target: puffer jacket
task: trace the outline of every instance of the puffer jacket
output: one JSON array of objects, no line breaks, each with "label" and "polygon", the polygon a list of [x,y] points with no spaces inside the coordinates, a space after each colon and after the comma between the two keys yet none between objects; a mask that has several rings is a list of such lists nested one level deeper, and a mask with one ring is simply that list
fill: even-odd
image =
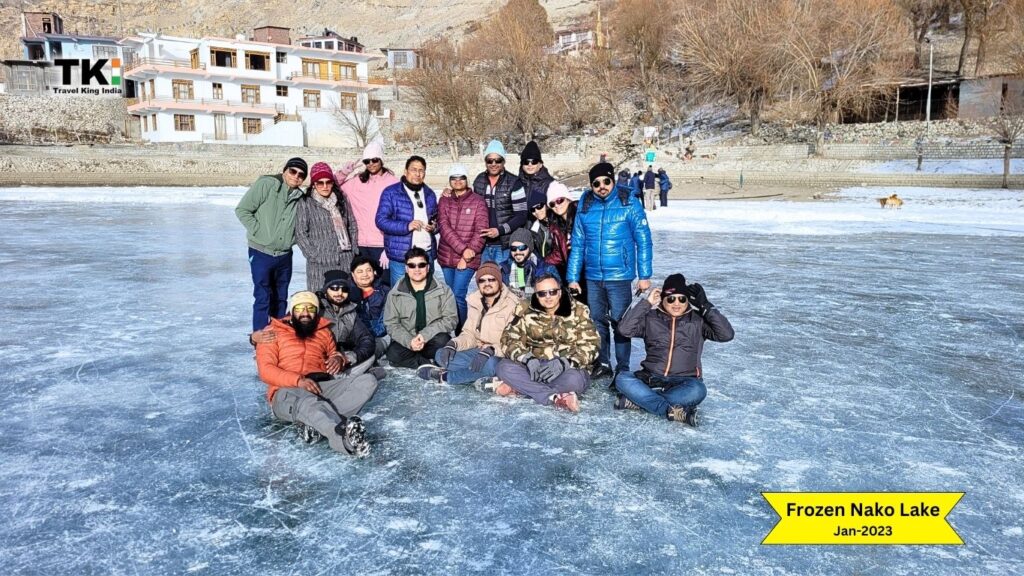
[{"label": "puffer jacket", "polygon": [[535,295],[528,301],[521,301],[509,326],[502,336],[501,341],[505,357],[524,363],[531,356],[541,359],[564,358],[577,368],[588,367],[597,357],[600,340],[587,306],[573,299],[567,291],[563,289],[559,306],[554,316],[549,316],[543,309]]},{"label": "puffer jacket", "polygon": [[597,281],[631,281],[636,278],[650,279],[652,275],[652,241],[645,211],[638,200],[632,197],[629,188],[617,187],[605,198],[600,198],[591,191],[586,191],[580,201],[571,237],[572,242],[567,271],[567,282],[580,282],[580,269],[585,269],[587,279]]},{"label": "puffer jacket", "polygon": [[[555,268],[531,253],[529,257],[520,266],[511,258],[501,264],[502,280],[519,298],[526,298],[532,296],[534,279],[538,276],[549,273],[558,274]],[[512,274],[518,275],[519,270],[523,271],[522,284]]]},{"label": "puffer jacket", "polygon": [[[388,333],[394,341],[408,349],[412,340],[416,335],[416,300],[409,280],[406,275],[389,293],[384,308],[384,320]],[[446,285],[437,282],[431,275],[427,281],[426,292],[424,296],[427,325],[419,332],[426,341],[441,333],[450,333],[456,328],[458,317],[453,291]]]},{"label": "puffer jacket", "polygon": [[289,322],[291,318],[287,316],[281,319],[272,318],[270,325],[276,336],[275,341],[256,344],[256,358],[259,376],[268,387],[267,394],[268,403],[272,402],[276,391],[283,387],[296,387],[299,380],[307,374],[326,371],[326,361],[336,350],[335,341],[330,330],[330,321],[320,318],[314,335],[305,339],[300,339]]},{"label": "puffer jacket", "polygon": [[654,376],[686,376],[703,377],[701,361],[704,341],[728,342],[734,338],[734,330],[724,315],[713,307],[702,317],[691,307],[682,316],[674,318],[660,308],[653,308],[646,299],[642,299],[626,311],[619,323],[617,330],[623,336],[631,338],[642,338],[646,346],[646,357],[641,364],[643,370]]},{"label": "puffer jacket", "polygon": [[290,188],[285,184],[281,175],[267,175],[259,177],[250,187],[239,202],[235,209],[236,216],[246,229],[248,245],[254,249],[273,256],[278,256],[289,252],[295,244],[296,205],[303,194],[301,188]]},{"label": "puffer jacket", "polygon": [[501,244],[502,248],[507,249],[509,245],[511,232],[526,225],[528,207],[525,188],[522,181],[516,176],[506,171],[502,172],[495,186],[491,188],[487,172],[483,171],[475,178],[473,186],[474,192],[483,198],[488,208],[489,222],[489,227],[497,228],[499,232],[499,238],[486,240],[488,244]]},{"label": "puffer jacket", "polygon": [[[398,178],[392,173],[383,171],[368,178],[367,182],[363,183],[354,172],[348,172],[343,169],[336,172],[336,178],[338,182],[342,182],[341,189],[347,200],[360,231],[359,245],[367,247],[384,247],[383,235],[376,225],[375,220],[378,207],[384,189],[399,182]],[[351,174],[351,178],[345,179]]]},{"label": "puffer jacket", "polygon": [[640,176],[634,174],[629,181],[629,187],[633,196],[638,196],[638,197],[642,195],[642,181]]},{"label": "puffer jacket", "polygon": [[485,307],[482,296],[479,291],[467,295],[467,316],[462,331],[454,341],[458,351],[473,349],[483,346],[494,346],[496,356],[504,357],[501,341],[502,335],[513,318],[520,300],[507,286],[502,285],[498,299],[489,307]]},{"label": "puffer jacket", "polygon": [[554,177],[551,176],[546,166],[542,166],[538,172],[533,175],[528,175],[520,166],[520,171],[518,177],[523,182],[527,200],[527,209],[535,205],[547,203],[547,191],[550,184],[554,181]]},{"label": "puffer jacket", "polygon": [[[375,218],[375,226],[384,233],[384,247],[389,260],[404,262],[406,253],[412,246],[413,232],[408,229],[409,223],[414,220],[415,209],[412,201],[405,191],[403,183],[399,182],[388,187],[383,191]],[[420,192],[425,204],[428,220],[434,220],[437,216],[437,204],[436,195],[428,186],[424,185]],[[436,247],[436,237],[431,234],[432,248]]]},{"label": "puffer jacket", "polygon": [[320,308],[323,318],[331,322],[330,329],[335,341],[337,350],[343,352],[347,357],[350,365],[360,363],[374,355],[375,349],[375,339],[373,334],[360,317],[356,303],[350,300],[346,301],[340,306],[335,305],[321,292],[317,292],[320,302]]},{"label": "puffer jacket", "polygon": [[461,196],[451,195],[440,199],[438,209],[439,239],[437,257],[438,262],[442,267],[456,268],[466,248],[472,249],[476,255],[468,262],[467,267],[474,270],[480,267],[481,261],[480,255],[485,243],[479,232],[488,227],[488,211],[483,198],[468,190]]},{"label": "puffer jacket", "polygon": [[663,171],[658,171],[659,184],[659,188],[660,192],[667,192],[671,190],[672,184],[670,179],[667,174]]},{"label": "puffer jacket", "polygon": [[[383,318],[383,310],[390,288],[390,284],[386,283],[379,277],[373,284],[374,291],[368,296],[361,294],[356,303],[359,316],[370,329],[375,338],[379,338],[387,335],[387,331]],[[363,290],[356,288],[361,292]]]}]

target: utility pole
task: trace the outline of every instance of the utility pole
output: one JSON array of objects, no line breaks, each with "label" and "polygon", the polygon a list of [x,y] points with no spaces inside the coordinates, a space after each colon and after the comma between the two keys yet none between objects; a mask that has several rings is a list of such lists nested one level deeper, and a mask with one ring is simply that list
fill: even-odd
[{"label": "utility pole", "polygon": [[934,45],[930,37],[929,37],[924,40],[929,43],[929,74],[926,107],[926,133],[930,133],[930,119],[932,95],[933,69],[933,59]]}]

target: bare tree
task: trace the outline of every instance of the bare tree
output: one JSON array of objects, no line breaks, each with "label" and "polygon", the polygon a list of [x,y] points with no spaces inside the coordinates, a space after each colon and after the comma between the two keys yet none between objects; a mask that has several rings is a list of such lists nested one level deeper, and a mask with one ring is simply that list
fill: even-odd
[{"label": "bare tree", "polygon": [[351,131],[354,145],[358,148],[363,148],[372,141],[380,137],[379,126],[376,119],[367,108],[358,106],[354,109],[348,108],[335,104],[331,110],[333,117],[341,126]]},{"label": "bare tree", "polygon": [[996,141],[1003,145],[1004,149],[1003,160],[1003,176],[1002,187],[1005,189],[1009,187],[1009,179],[1011,160],[1011,151],[1016,141],[1024,136],[1024,113],[1017,106],[1006,106],[999,115],[990,120],[989,127]]},{"label": "bare tree", "polygon": [[636,86],[644,100],[642,104],[651,116],[657,116],[662,110],[663,102],[658,89],[665,85],[662,75],[676,73],[670,61],[669,39],[676,19],[678,3],[670,0],[619,0],[609,19],[613,31],[612,40],[613,48],[631,63]]},{"label": "bare tree", "polygon": [[910,25],[914,39],[914,68],[921,68],[923,48],[926,37],[933,27],[944,23],[949,13],[951,0],[896,0],[897,5]]}]

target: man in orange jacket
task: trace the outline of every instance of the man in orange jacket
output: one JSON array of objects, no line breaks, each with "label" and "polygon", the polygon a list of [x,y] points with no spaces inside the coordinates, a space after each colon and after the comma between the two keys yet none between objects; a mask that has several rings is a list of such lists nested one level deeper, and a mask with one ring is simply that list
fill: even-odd
[{"label": "man in orange jacket", "polygon": [[[336,377],[345,367],[346,357],[338,352],[328,321],[319,315],[319,299],[313,292],[298,292],[292,296],[288,316],[270,321],[276,336],[275,340],[257,343],[256,356],[260,378],[268,385],[267,398],[275,418],[299,424],[301,436],[310,444],[324,436],[333,450],[361,457],[369,453],[369,445],[365,438],[365,428],[357,414],[377,389],[377,380],[373,375],[366,373],[353,377]],[[327,367],[329,359],[333,360],[330,371]]]}]

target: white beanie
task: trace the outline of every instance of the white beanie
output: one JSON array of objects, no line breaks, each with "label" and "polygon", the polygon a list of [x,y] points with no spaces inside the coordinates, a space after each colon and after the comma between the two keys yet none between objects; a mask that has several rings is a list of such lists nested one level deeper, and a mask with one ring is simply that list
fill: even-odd
[{"label": "white beanie", "polygon": [[383,148],[381,140],[374,140],[367,145],[364,149],[362,157],[362,160],[367,160],[375,158],[383,158]]},{"label": "white beanie", "polygon": [[453,177],[458,176],[468,177],[468,173],[465,167],[461,164],[453,164],[449,171],[449,178]]},{"label": "white beanie", "polygon": [[548,187],[547,192],[547,202],[550,203],[560,198],[566,198],[571,199],[569,193],[568,188],[563,184],[557,181],[552,181]]}]

